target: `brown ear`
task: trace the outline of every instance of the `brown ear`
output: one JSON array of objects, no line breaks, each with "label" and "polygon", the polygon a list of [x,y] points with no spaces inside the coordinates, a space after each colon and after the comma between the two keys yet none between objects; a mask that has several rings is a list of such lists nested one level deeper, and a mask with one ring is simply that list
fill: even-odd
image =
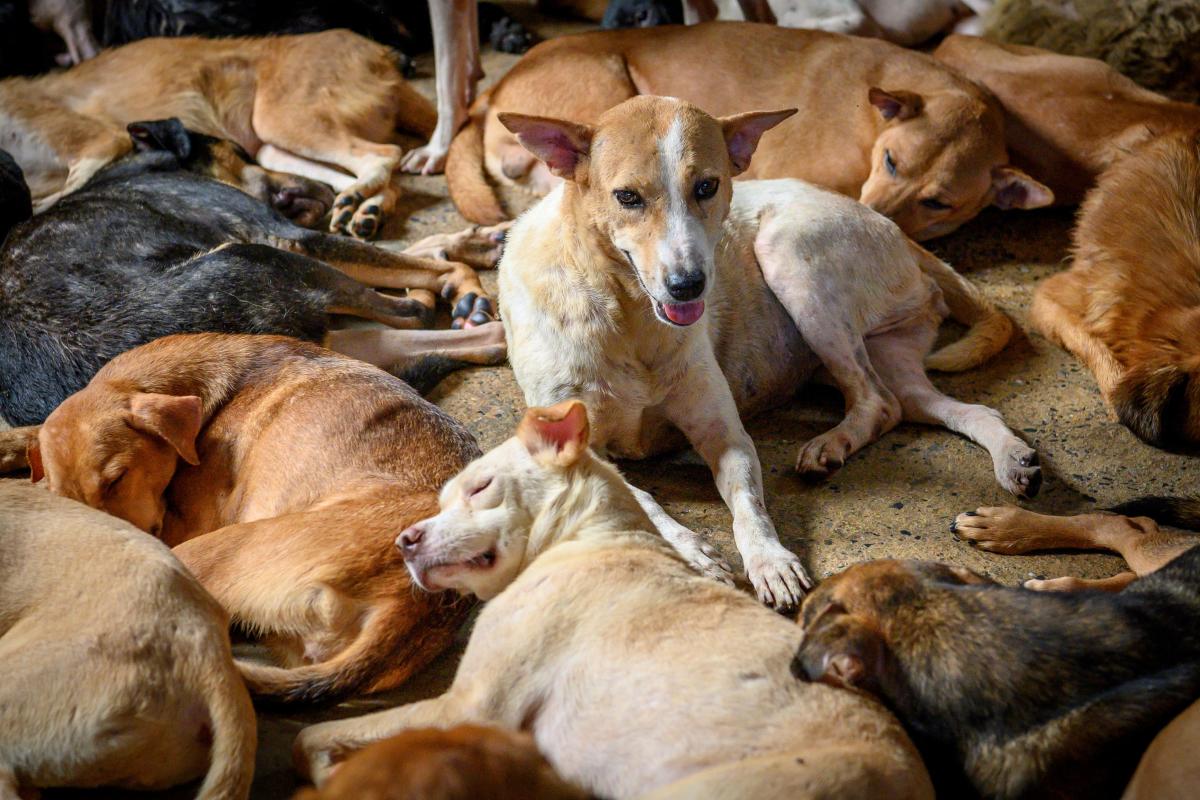
[{"label": "brown ear", "polygon": [[898,119],[906,120],[918,115],[923,107],[923,101],[920,95],[911,92],[899,90],[895,91],[888,91],[875,87],[870,87],[868,95],[870,103],[877,108],[882,117],[886,120]]},{"label": "brown ear", "polygon": [[723,117],[718,120],[722,127],[732,166],[732,174],[737,175],[748,169],[752,157],[763,134],[797,112],[795,108],[777,111],[758,111]]},{"label": "brown ear", "polygon": [[532,456],[538,459],[548,458],[552,464],[559,466],[569,466],[577,461],[588,447],[590,433],[586,407],[580,400],[569,400],[548,408],[529,408],[517,429],[517,436]]},{"label": "brown ear", "polygon": [[38,441],[34,438],[27,446],[26,454],[31,474],[31,482],[36,483],[44,479],[45,474]]},{"label": "brown ear", "polygon": [[993,204],[1002,209],[1033,209],[1048,206],[1054,202],[1054,194],[1050,189],[1019,169],[1009,166],[995,167],[992,172],[993,194]]},{"label": "brown ear", "polygon": [[130,403],[130,414],[129,423],[133,428],[161,438],[173,447],[181,458],[191,465],[200,464],[195,445],[202,423],[202,402],[198,396],[180,396],[152,393],[140,393],[132,396]]},{"label": "brown ear", "polygon": [[586,160],[589,154],[594,131],[588,126],[551,118],[504,112],[498,115],[499,121],[509,130],[516,135],[521,145],[547,164],[553,174],[564,179],[575,180],[579,168]]}]

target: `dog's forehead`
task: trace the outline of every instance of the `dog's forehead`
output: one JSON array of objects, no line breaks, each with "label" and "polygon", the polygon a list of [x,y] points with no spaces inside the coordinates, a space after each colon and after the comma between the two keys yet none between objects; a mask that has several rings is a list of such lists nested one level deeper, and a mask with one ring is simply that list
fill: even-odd
[{"label": "dog's forehead", "polygon": [[702,165],[718,168],[727,157],[720,123],[696,107],[677,99],[641,96],[622,103],[601,116],[593,144],[593,158],[604,174],[633,170],[657,172],[665,157],[674,163]]}]

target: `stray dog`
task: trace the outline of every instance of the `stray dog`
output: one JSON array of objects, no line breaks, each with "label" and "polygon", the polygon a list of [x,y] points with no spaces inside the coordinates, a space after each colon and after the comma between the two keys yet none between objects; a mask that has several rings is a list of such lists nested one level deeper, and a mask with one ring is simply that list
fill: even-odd
[{"label": "stray dog", "polygon": [[1054,549],[1092,549],[1113,551],[1124,558],[1131,570],[1106,579],[1090,580],[1068,577],[1047,580],[1035,579],[1024,582],[1025,588],[1056,590],[1098,589],[1118,592],[1139,577],[1148,575],[1200,542],[1195,535],[1161,530],[1159,524],[1200,532],[1200,501],[1174,498],[1148,497],[1121,504],[1108,511],[1064,517],[1041,514],[1015,507],[985,507],[958,515],[949,529],[959,538],[988,551],[1006,554],[1015,554]]},{"label": "stray dog", "polygon": [[745,175],[751,178],[799,178],[855,198],[895,221],[912,239],[923,240],[949,233],[990,205],[1006,208],[1037,208],[1053,201],[1049,190],[1007,163],[1001,110],[987,92],[930,57],[877,40],[735,22],[680,27],[596,32],[554,39],[536,46],[475,104],[469,125],[456,137],[447,166],[447,178],[455,205],[471,221],[490,225],[507,217],[488,179],[546,194],[557,179],[525,151],[498,118],[505,112],[551,116],[592,125],[606,109],[637,95],[672,95],[694,103],[715,116],[734,114],[746,108],[799,108],[804,110],[764,145]]},{"label": "stray dog", "polygon": [[999,100],[1005,111],[1005,138],[1014,163],[1050,188],[1058,204],[1077,205],[1102,172],[1134,144],[1149,137],[1177,130],[1200,128],[1200,106],[1174,101],[1141,87],[1101,60],[1060,54],[1033,47],[998,43],[971,36],[951,35],[933,52],[934,57],[987,88]]},{"label": "stray dog", "polygon": [[116,357],[50,415],[27,452],[33,481],[44,478],[51,491],[107,511],[162,539],[242,628],[261,637],[282,667],[241,661],[237,664],[253,693],[278,701],[329,701],[354,692],[379,691],[399,685],[448,646],[468,609],[412,592],[403,559],[393,545],[397,532],[435,511],[437,489],[480,452],[469,433],[405,384],[375,367],[285,337],[194,334],[165,337]]},{"label": "stray dog", "polygon": [[[926,376],[924,362],[937,369],[966,370],[1001,350],[1012,335],[1012,322],[954,270],[906,238],[892,222],[852,200],[795,180],[739,182],[735,193],[731,177],[748,169],[760,135],[794,112],[753,112],[716,120],[688,103],[670,98],[637,97],[604,113],[595,127],[510,113],[501,119],[565,183],[513,224],[499,266],[510,362],[529,405],[550,404],[578,395],[595,415],[595,444],[622,458],[642,458],[690,443],[712,469],[720,493],[733,514],[734,536],[750,580],[762,600],[782,609],[796,606],[809,579],[799,560],[780,543],[765,508],[758,457],[740,418],[785,403],[823,365],[845,397],[847,414],[839,425],[802,446],[795,466],[804,475],[821,478],[903,419],[944,425],[989,449],[999,484],[1014,494],[1032,496],[1041,484],[1036,453],[1006,427],[996,410],[955,401],[938,392]],[[716,573],[691,532],[674,523],[647,493],[636,493],[665,536],[701,569]],[[927,358],[948,305],[955,318],[972,326],[964,338]]]},{"label": "stray dog", "polygon": [[[190,37],[144,40],[110,50],[72,69],[31,79],[13,78],[0,82],[0,145],[10,152],[24,171],[39,213],[86,184],[95,173],[131,149],[125,125],[141,120],[176,117],[190,130],[233,141],[265,165],[335,184],[338,191],[329,228],[361,238],[372,238],[397,199],[390,180],[403,152],[393,143],[397,127],[427,136],[435,124],[432,106],[402,78],[392,50],[348,31],[338,30],[309,35],[214,40]],[[327,167],[325,163],[346,171],[352,178]]]},{"label": "stray dog", "polygon": [[15,800],[38,788],[107,786],[143,790],[162,789],[205,776],[197,795],[202,800],[243,800],[249,795],[256,747],[256,722],[249,696],[233,664],[225,613],[164,546],[123,522],[24,483],[0,480],[0,674],[0,798]]},{"label": "stray dog", "polygon": [[347,760],[321,789],[303,789],[292,800],[494,800],[585,800],[587,794],[562,780],[540,754],[529,735],[496,727],[465,724],[445,730],[435,728],[410,730],[371,745]]},{"label": "stray dog", "polygon": [[966,569],[927,562],[876,561],[860,564],[827,580],[806,600],[801,619],[805,634],[794,667],[810,680],[864,690],[882,699],[905,724],[939,782],[939,794],[949,797],[980,796],[987,798],[1118,797],[1152,736],[1200,695],[1200,548],[1193,549],[1117,594],[1090,592],[1033,592],[1000,586]]},{"label": "stray dog", "polygon": [[1136,147],[1104,174],[1083,205],[1074,234],[1072,267],[1041,282],[1036,291],[1030,314],[1031,323],[1050,340],[1073,352],[1094,374],[1105,401],[1125,426],[1146,443],[1168,450],[1187,450],[1200,444],[1200,129],[1163,135]]},{"label": "stray dog", "polygon": [[443,696],[362,717],[320,724],[302,730],[295,745],[296,761],[319,786],[340,757],[372,742],[412,728],[482,723],[530,731],[546,758],[564,778],[601,797],[709,798],[846,797],[932,798],[927,772],[898,725],[877,703],[856,694],[796,680],[789,666],[800,640],[799,628],[739,591],[696,574],[660,536],[615,469],[588,451],[588,411],[577,400],[549,409],[529,409],[513,437],[467,467],[441,490],[441,513],[406,530],[397,538],[415,582],[429,591],[453,590],[491,600],[479,615],[451,688]]},{"label": "stray dog", "polygon": [[[418,327],[430,318],[437,293],[457,304],[458,321],[468,326],[487,321],[491,307],[473,271],[464,264],[391,252],[346,238],[300,228],[234,187],[285,199],[291,211],[301,213],[323,199],[312,200],[311,182],[262,170],[233,144],[186,131],[176,120],[131,125],[140,152],[102,170],[86,187],[11,232],[0,253],[0,413],[14,425],[39,423],[68,395],[82,388],[103,364],[121,352],[167,334],[189,332],[274,333],[321,341],[342,352],[397,370],[425,368],[432,357],[440,360],[441,371],[467,363],[493,363],[503,358],[502,332],[498,324],[471,332],[329,331],[329,313],[353,314],[398,327]],[[424,290],[424,295],[400,298],[383,295],[363,284]],[[450,255],[467,248],[474,237],[438,237],[455,244]]]}]

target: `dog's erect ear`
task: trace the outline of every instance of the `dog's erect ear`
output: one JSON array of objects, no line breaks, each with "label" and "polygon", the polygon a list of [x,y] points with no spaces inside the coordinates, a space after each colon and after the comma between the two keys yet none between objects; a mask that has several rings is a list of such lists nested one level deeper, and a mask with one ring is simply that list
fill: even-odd
[{"label": "dog's erect ear", "polygon": [[168,151],[174,154],[181,160],[187,159],[191,152],[191,141],[188,132],[179,119],[171,118],[165,120],[143,121],[131,123],[126,127],[137,152],[144,152],[156,150]]},{"label": "dog's erect ear", "polygon": [[587,126],[557,119],[512,113],[500,113],[498,117],[501,123],[516,136],[520,144],[543,161],[555,176],[575,181],[580,165],[585,162],[590,150],[594,130]]},{"label": "dog's erect ear", "polygon": [[993,204],[1002,209],[1033,209],[1047,206],[1054,202],[1054,194],[1050,189],[1019,169],[1009,166],[995,167],[992,172]]},{"label": "dog's erect ear", "polygon": [[569,400],[548,408],[529,408],[517,429],[517,436],[532,456],[539,460],[548,459],[551,464],[565,467],[575,463],[588,447],[590,432],[586,406],[580,400]]},{"label": "dog's erect ear", "polygon": [[903,90],[888,91],[875,87],[870,87],[868,95],[870,103],[877,108],[882,117],[886,120],[898,119],[906,120],[918,115],[923,107],[923,101],[920,95]]},{"label": "dog's erect ear", "polygon": [[41,457],[40,446],[36,439],[28,443],[26,451],[27,460],[31,473],[31,482],[36,483],[44,479],[45,476],[43,462]]},{"label": "dog's erect ear", "polygon": [[777,111],[764,111],[748,112],[719,119],[727,146],[732,168],[732,174],[737,175],[748,169],[752,157],[763,134],[797,112],[797,108]]},{"label": "dog's erect ear", "polygon": [[195,445],[202,423],[202,402],[198,396],[179,396],[151,393],[140,393],[132,396],[130,403],[130,414],[129,423],[133,428],[160,438],[172,446],[181,458],[191,465],[200,464]]}]

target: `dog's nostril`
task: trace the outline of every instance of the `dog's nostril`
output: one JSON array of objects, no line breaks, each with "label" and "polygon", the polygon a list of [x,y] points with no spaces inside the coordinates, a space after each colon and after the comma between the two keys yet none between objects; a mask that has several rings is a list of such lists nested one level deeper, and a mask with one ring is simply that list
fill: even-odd
[{"label": "dog's nostril", "polygon": [[400,534],[398,541],[399,546],[404,553],[408,554],[414,551],[421,540],[424,532],[421,528],[415,526],[407,529]]},{"label": "dog's nostril", "polygon": [[669,274],[666,283],[666,288],[673,299],[681,301],[689,301],[698,298],[704,291],[706,280],[703,272],[673,273]]}]

